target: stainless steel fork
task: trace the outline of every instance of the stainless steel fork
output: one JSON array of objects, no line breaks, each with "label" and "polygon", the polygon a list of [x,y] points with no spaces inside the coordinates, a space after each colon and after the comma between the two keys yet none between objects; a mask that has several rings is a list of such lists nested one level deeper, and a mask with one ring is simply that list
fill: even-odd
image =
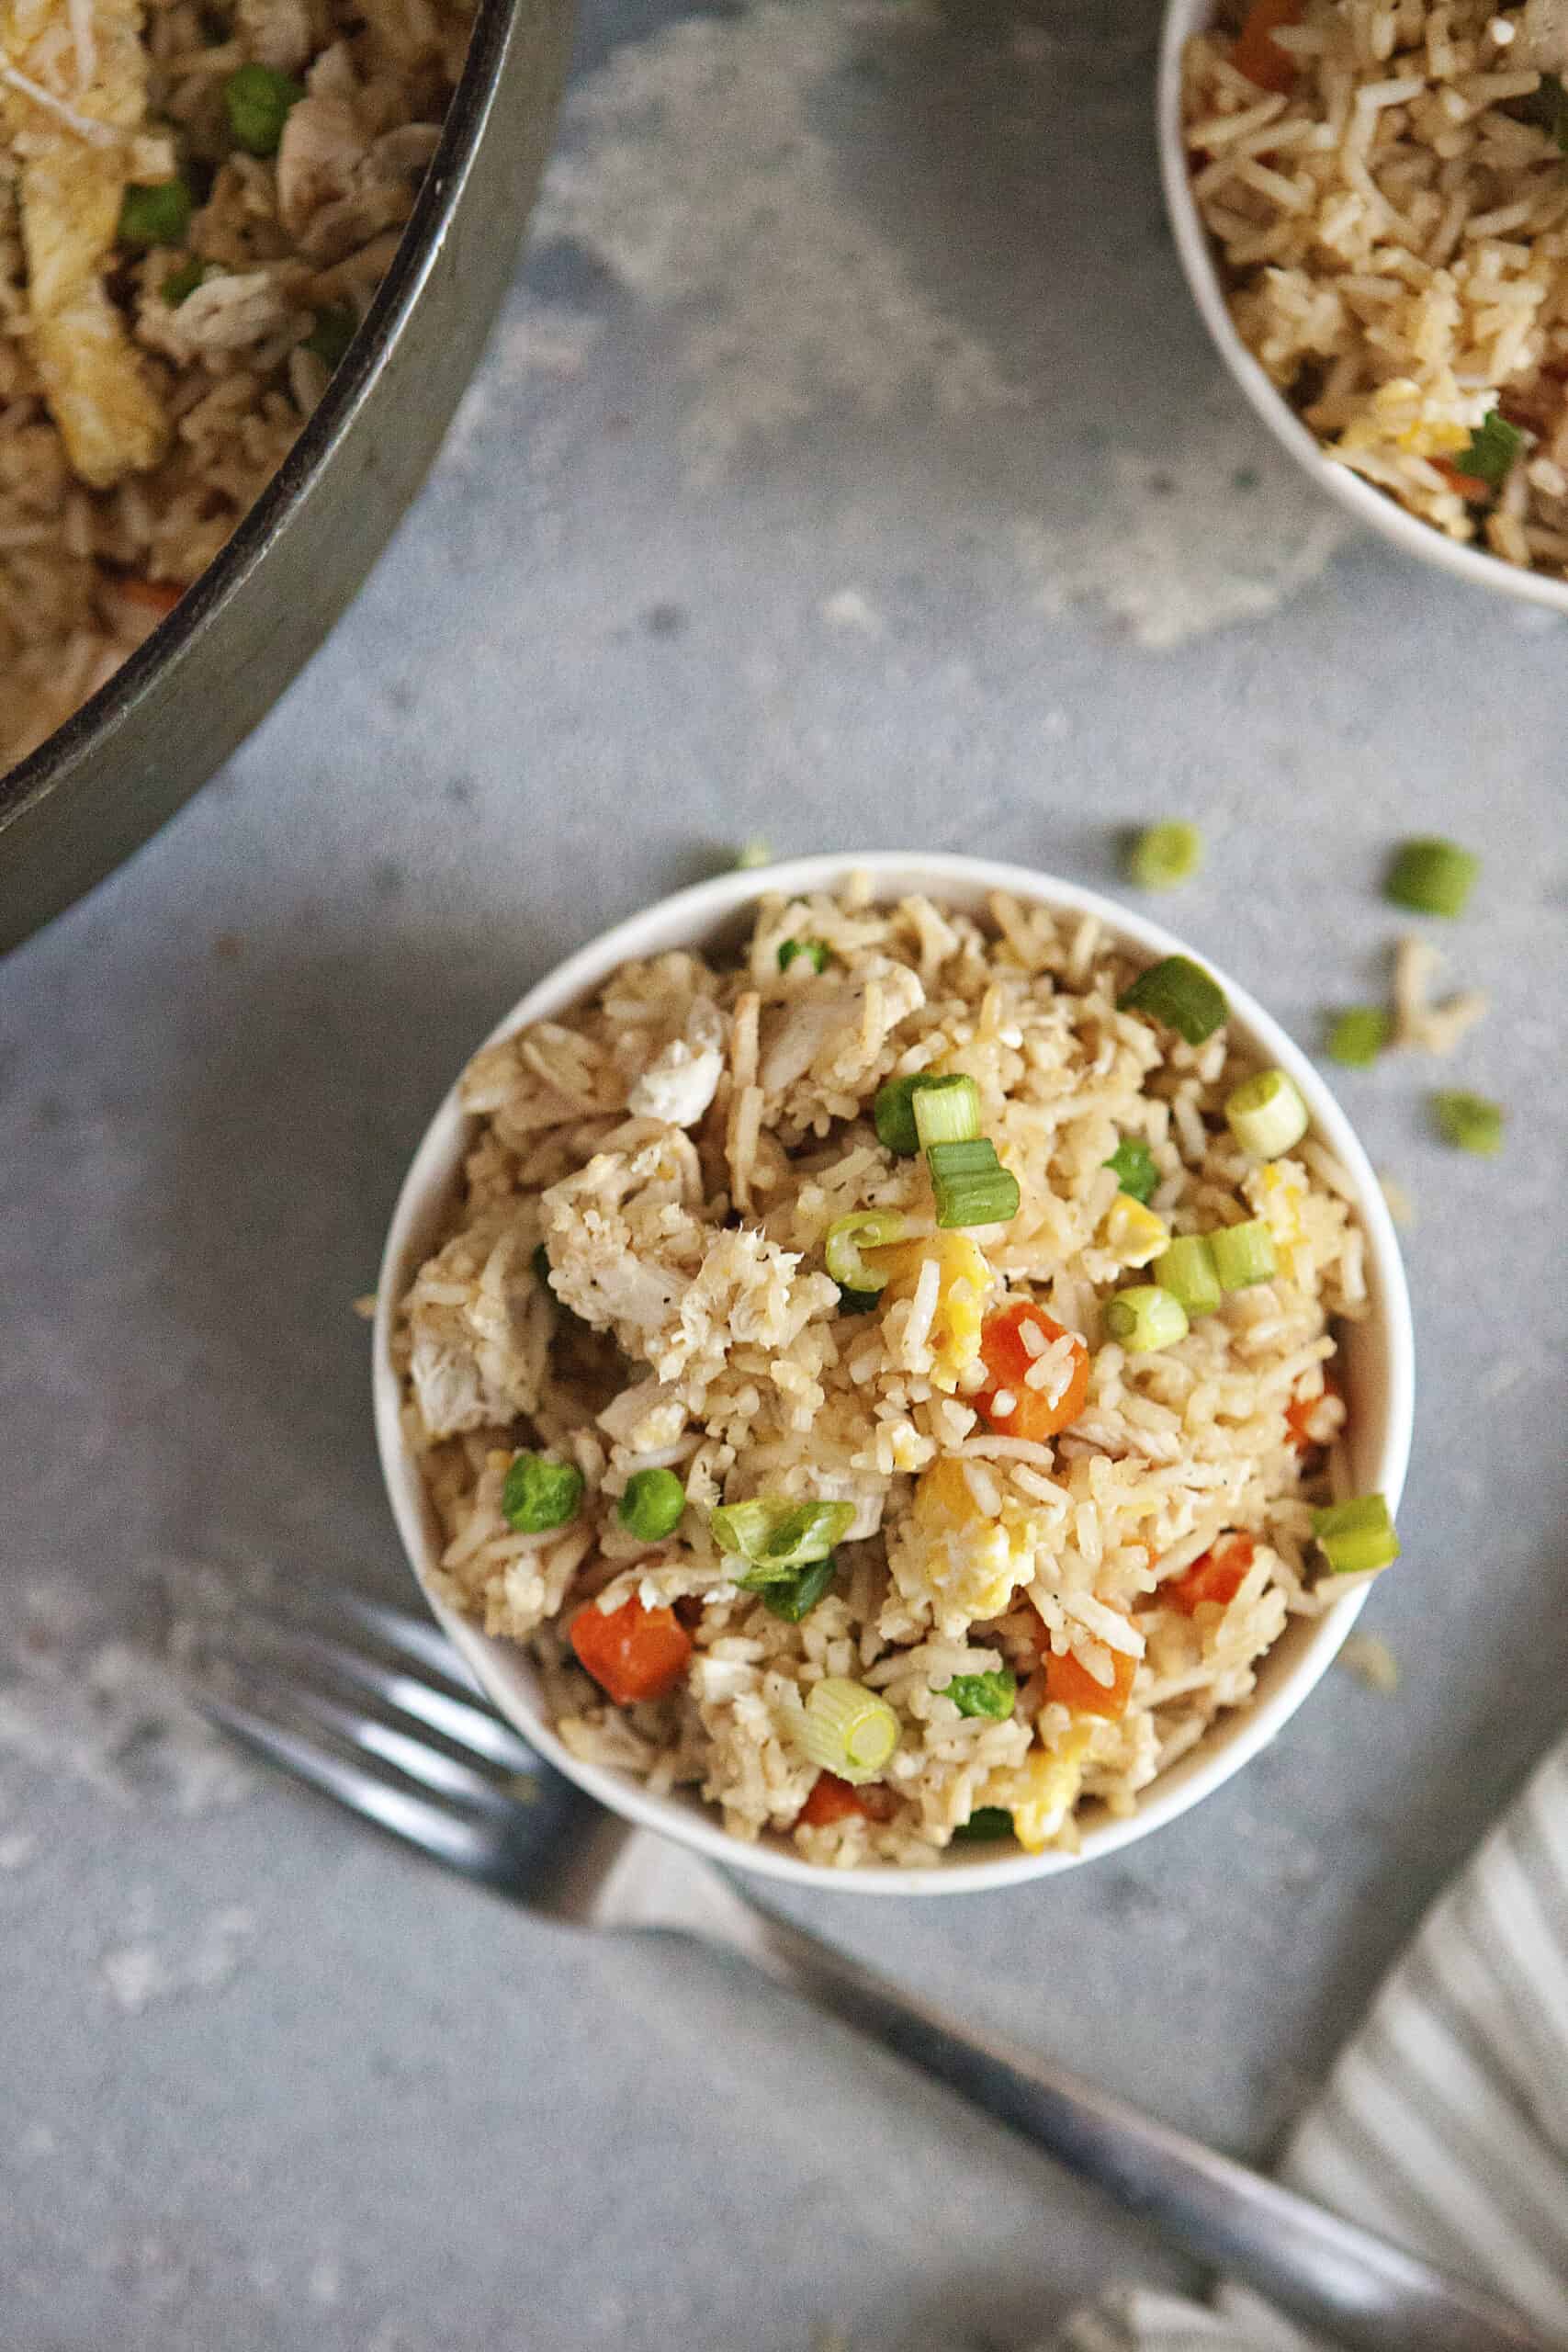
[{"label": "stainless steel fork", "polygon": [[456,1651],[433,1623],[340,1590],[311,1590],[306,1618],[241,1611],[220,1647],[235,1680],[224,1690],[199,1680],[192,1694],[212,1721],[354,1811],[529,1909],[574,1927],[700,1937],[914,2063],[1161,2231],[1182,2249],[1247,2284],[1353,2352],[1568,2352],[1508,2307],[1047,2064],[926,2004],[775,1914],[741,1881],[606,1812],[543,1762],[488,1705]]}]

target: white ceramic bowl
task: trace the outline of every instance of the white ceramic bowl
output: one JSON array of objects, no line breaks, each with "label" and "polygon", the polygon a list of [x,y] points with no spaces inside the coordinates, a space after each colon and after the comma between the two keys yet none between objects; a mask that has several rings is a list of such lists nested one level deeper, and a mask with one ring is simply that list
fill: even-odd
[{"label": "white ceramic bowl", "polygon": [[1160,55],[1157,95],[1157,133],[1166,204],[1179,254],[1190,291],[1220,356],[1252,407],[1278,440],[1321,488],[1355,518],[1419,560],[1479,586],[1568,614],[1568,582],[1521,569],[1472,546],[1455,543],[1348,469],[1331,459],[1245,345],[1233,323],[1217,259],[1193,195],[1182,136],[1181,63],[1188,39],[1205,28],[1214,16],[1213,0],[1168,0]]},{"label": "white ceramic bowl", "polygon": [[[400,1384],[389,1355],[394,1312],[417,1266],[437,1241],[455,1198],[473,1126],[453,1091],[441,1106],[413,1160],[396,1205],[380,1270],[374,1338],[374,1403],[378,1448],[394,1516],[410,1559],[438,1617],[495,1703],[541,1754],[605,1805],[726,1863],[799,1884],[865,1893],[935,1894],[996,1888],[1051,1874],[1126,1846],[1179,1815],[1234,1774],[1275,1735],[1325,1672],[1359,1613],[1365,1589],[1348,1595],[1320,1620],[1293,1622],[1262,1664],[1254,1701],[1220,1719],[1201,1744],[1145,1792],[1131,1816],[1094,1815],[1085,1823],[1080,1855],[1053,1852],[976,1860],[958,1849],[930,1870],[877,1866],[844,1872],[807,1862],[783,1839],[748,1845],[732,1838],[694,1795],[655,1796],[633,1779],[572,1758],[546,1722],[531,1663],[518,1646],[489,1638],[431,1594],[429,1574],[440,1540],[417,1464],[402,1438]],[[1114,936],[1152,959],[1182,950],[1182,944],[1152,922],[1069,882],[969,857],[913,854],[819,856],[728,875],[666,899],[596,940],[540,981],[498,1025],[488,1042],[580,1003],[621,963],[680,947],[722,945],[743,935],[748,910],[763,892],[795,894],[835,887],[853,872],[869,873],[879,899],[921,890],[942,904],[977,910],[998,888],[1059,911],[1097,915]],[[1407,1464],[1413,1407],[1412,1338],[1407,1293],[1394,1233],[1375,1176],[1345,1116],[1311,1062],[1243,989],[1211,965],[1227,990],[1235,1031],[1268,1062],[1287,1069],[1303,1092],[1315,1127],[1353,1178],[1367,1240],[1371,1316],[1343,1334],[1353,1491],[1382,1490],[1397,1508]]]}]

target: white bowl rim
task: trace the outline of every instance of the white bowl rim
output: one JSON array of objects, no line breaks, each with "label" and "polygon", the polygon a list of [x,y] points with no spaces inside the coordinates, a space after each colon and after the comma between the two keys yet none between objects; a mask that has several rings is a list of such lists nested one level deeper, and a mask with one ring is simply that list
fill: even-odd
[{"label": "white bowl rim", "polygon": [[[1178,1817],[1231,1777],[1269,1743],[1320,1680],[1360,1612],[1368,1588],[1349,1592],[1318,1621],[1294,1621],[1301,1651],[1274,1690],[1226,1716],[1149,1789],[1132,1815],[1091,1822],[1077,1853],[1019,1854],[924,1867],[875,1864],[845,1871],[809,1862],[778,1841],[746,1845],[694,1800],[655,1796],[626,1776],[572,1757],[540,1714],[525,1709],[502,1662],[519,1672],[517,1645],[491,1639],[432,1592],[423,1567],[431,1549],[429,1508],[417,1463],[402,1439],[400,1383],[390,1358],[391,1329],[419,1229],[451,1190],[470,1124],[453,1085],[425,1133],[397,1197],[379,1272],[373,1340],[373,1404],[378,1454],[394,1520],[424,1598],[494,1703],[548,1762],[609,1808],[734,1869],[834,1893],[931,1895],[996,1890],[1044,1877],[1114,1852]],[[952,854],[917,852],[823,854],[727,874],[668,896],[605,932],[543,976],[490,1032],[486,1045],[579,1001],[622,963],[682,940],[699,943],[763,895],[803,896],[868,874],[880,898],[919,889],[938,899],[955,892],[976,903],[993,890],[1100,920],[1116,937],[1154,956],[1196,952],[1157,924],[1083,886],[1013,865]],[[1347,1117],[1312,1062],[1245,989],[1205,956],[1202,959],[1227,993],[1233,1024],[1301,1087],[1315,1126],[1355,1182],[1368,1253],[1369,1284],[1382,1327],[1383,1431],[1368,1482],[1397,1510],[1407,1468],[1414,1416],[1414,1346],[1408,1295],[1395,1232],[1374,1172]]]},{"label": "white bowl rim", "polygon": [[1187,284],[1217,350],[1250,405],[1281,445],[1327,493],[1360,523],[1382,533],[1407,552],[1477,586],[1568,614],[1568,582],[1506,562],[1485,550],[1455,543],[1354,472],[1328,458],[1311,431],[1275,387],[1240,336],[1232,320],[1213,248],[1193,197],[1182,134],[1181,67],[1186,42],[1213,19],[1214,0],[1167,0],[1159,58],[1156,102],[1160,168],[1168,216]]}]

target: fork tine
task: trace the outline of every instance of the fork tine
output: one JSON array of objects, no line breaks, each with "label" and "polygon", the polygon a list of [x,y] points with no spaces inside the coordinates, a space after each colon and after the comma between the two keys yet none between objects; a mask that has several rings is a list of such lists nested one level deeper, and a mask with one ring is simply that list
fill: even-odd
[{"label": "fork tine", "polygon": [[487,1707],[452,1695],[378,1659],[313,1632],[285,1623],[271,1615],[245,1610],[242,1613],[265,1628],[267,1639],[299,1657],[311,1661],[438,1734],[468,1753],[513,1775],[537,1773],[541,1760],[525,1742]]},{"label": "fork tine", "polygon": [[454,1644],[433,1620],[337,1587],[312,1586],[306,1589],[310,1601],[343,1615],[369,1632],[404,1659],[438,1675],[463,1692],[483,1698],[482,1690]]},{"label": "fork tine", "polygon": [[515,1894],[515,1878],[498,1832],[479,1821],[464,1817],[412,1791],[398,1788],[268,1717],[223,1698],[202,1685],[190,1691],[192,1702],[208,1718],[270,1761],[277,1763],[347,1808],[469,1876]]},{"label": "fork tine", "polygon": [[434,1795],[487,1813],[505,1824],[528,1799],[528,1793],[506,1789],[489,1775],[452,1757],[430,1742],[344,1704],[325,1692],[298,1682],[277,1683],[249,1660],[242,1667],[248,1696],[267,1702],[341,1743],[375,1758]]}]

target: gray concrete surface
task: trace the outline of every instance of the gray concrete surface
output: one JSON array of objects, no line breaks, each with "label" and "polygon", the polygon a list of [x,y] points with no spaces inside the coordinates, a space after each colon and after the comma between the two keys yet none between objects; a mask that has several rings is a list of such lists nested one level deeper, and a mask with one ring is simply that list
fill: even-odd
[{"label": "gray concrete surface", "polygon": [[825,1931],[1223,2144],[1269,2154],[1424,1905],[1562,1720],[1568,1646],[1562,1578],[1563,630],[1345,535],[1218,383],[1162,232],[1148,130],[1153,14],[1145,0],[1044,0],[1029,15],[804,0],[679,17],[652,0],[596,0],[530,265],[442,466],[359,605],[233,768],[108,887],[0,970],[0,1424],[6,1435],[0,1712],[0,2336],[10,2352],[804,2352],[834,2327],[860,2352],[1014,2352],[1109,2276],[1182,2277],[1134,2228],[891,2065],[705,1962],[570,1942],[432,1872],[282,1783],[240,1773],[184,1720],[156,1653],[206,1577],[240,1579],[262,1565],[402,1589],[370,1449],[364,1326],[354,1318],[407,1152],[464,1051],[531,978],[592,931],[762,833],[780,849],[965,845],[1110,883],[1119,826],[1179,810],[1204,825],[1210,864],[1168,917],[1312,1040],[1323,1005],[1370,992],[1395,927],[1374,886],[1391,836],[1447,829],[1487,853],[1474,911],[1441,942],[1495,1009],[1455,1073],[1512,1106],[1506,1157],[1491,1165],[1444,1153],[1427,1128],[1430,1066],[1397,1060],[1343,1087],[1374,1156],[1409,1188],[1422,1401],[1402,1562],[1368,1611],[1404,1669],[1392,1699],[1337,1671],[1273,1749],[1208,1805],[1127,1857],[1022,1894],[926,1908],[803,1905]]}]

